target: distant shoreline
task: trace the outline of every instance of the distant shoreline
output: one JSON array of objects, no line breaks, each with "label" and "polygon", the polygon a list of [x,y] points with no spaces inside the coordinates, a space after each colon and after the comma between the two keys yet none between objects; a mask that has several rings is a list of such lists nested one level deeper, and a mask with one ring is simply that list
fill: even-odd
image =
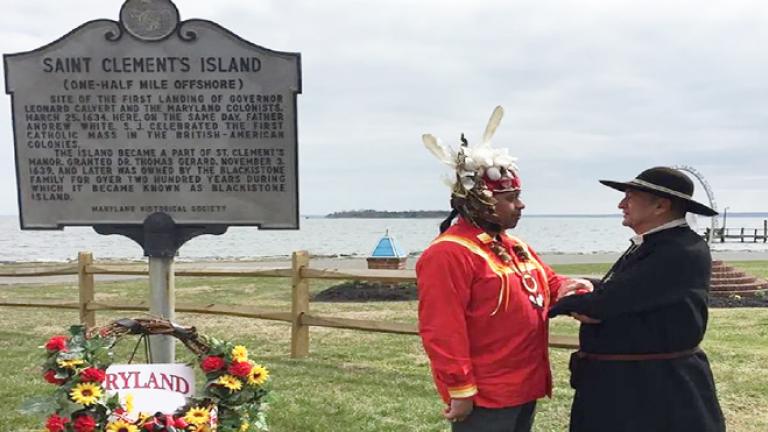
[{"label": "distant shoreline", "polygon": [[[372,210],[372,215],[364,214],[353,215],[356,211],[342,211],[325,214],[303,214],[299,217],[306,218],[316,219],[325,218],[352,218],[356,219],[373,218],[444,218],[450,213],[445,210],[431,210],[397,211],[378,211]],[[533,214],[525,213],[523,217],[534,218],[617,218],[622,216],[619,212],[610,214]],[[768,212],[745,212],[741,213],[735,212],[728,212],[727,218],[768,218]],[[0,214],[0,217],[18,218],[19,214]]]},{"label": "distant shoreline", "polygon": [[[301,215],[305,218],[353,219],[417,219],[424,218],[441,219],[448,216],[449,211],[443,210],[382,211],[376,210],[353,210],[335,212],[324,215]],[[619,212],[611,214],[531,214],[525,213],[524,217],[531,218],[618,218],[622,216]],[[728,213],[728,217],[739,218],[768,218],[768,212],[745,212],[741,213]]]},{"label": "distant shoreline", "polygon": [[[413,214],[410,212],[379,212],[372,214],[353,214],[350,212],[341,212],[325,215],[306,215],[302,217],[309,218],[348,219],[422,219],[442,219],[448,216],[449,212],[438,213],[426,212],[422,214]],[[620,218],[621,214],[529,214],[525,214],[524,218]]]}]

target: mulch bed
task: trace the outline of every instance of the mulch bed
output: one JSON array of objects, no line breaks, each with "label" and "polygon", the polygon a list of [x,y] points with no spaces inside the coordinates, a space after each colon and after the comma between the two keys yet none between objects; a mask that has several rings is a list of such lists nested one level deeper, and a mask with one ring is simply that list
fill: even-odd
[{"label": "mulch bed", "polygon": [[[333,286],[314,295],[312,300],[322,302],[369,302],[392,301],[412,301],[418,299],[416,284],[397,284],[375,283],[360,281],[350,281]],[[768,296],[743,296],[739,297],[733,296],[726,297],[710,295],[709,306],[713,308],[763,307],[768,307]]]},{"label": "mulch bed", "polygon": [[338,302],[399,301],[403,301],[418,300],[416,284],[397,284],[373,283],[361,281],[352,281],[336,285],[322,291],[314,295],[312,301]]},{"label": "mulch bed", "polygon": [[768,296],[758,294],[754,296],[714,296],[710,294],[709,305],[712,308],[727,308],[750,307],[768,307]]}]

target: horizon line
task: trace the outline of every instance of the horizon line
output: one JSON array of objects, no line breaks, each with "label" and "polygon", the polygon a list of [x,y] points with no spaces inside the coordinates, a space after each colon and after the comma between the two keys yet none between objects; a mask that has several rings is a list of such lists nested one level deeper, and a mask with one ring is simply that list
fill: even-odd
[{"label": "horizon line", "polygon": [[[616,217],[621,216],[621,213],[615,213],[524,213],[524,216],[535,217]],[[306,213],[298,215],[301,217],[325,217],[335,213],[346,212],[371,211],[385,213],[425,212],[444,212],[448,214],[449,210],[395,210],[391,211],[387,210],[376,210],[366,209],[364,210],[340,210],[327,213]],[[768,211],[746,211],[744,212],[728,212],[728,216],[741,216],[748,215],[768,216]],[[19,213],[0,213],[0,217],[19,217]],[[696,215],[700,217],[708,217],[710,216]],[[718,216],[724,216],[721,212]]]}]

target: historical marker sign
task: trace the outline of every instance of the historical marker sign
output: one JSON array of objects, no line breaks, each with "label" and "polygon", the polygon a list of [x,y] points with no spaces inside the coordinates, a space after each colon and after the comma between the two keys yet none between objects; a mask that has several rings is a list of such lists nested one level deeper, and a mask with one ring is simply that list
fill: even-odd
[{"label": "historical marker sign", "polygon": [[300,54],[273,51],[251,44],[213,22],[202,20],[180,21],[177,9],[169,0],[127,0],[120,11],[120,21],[98,20],[85,23],[59,40],[33,51],[5,55],[6,92],[11,95],[21,224],[23,229],[60,229],[66,225],[141,224],[148,215],[159,211],[170,215],[177,224],[259,225],[263,228],[298,229],[297,132],[296,95],[301,92]]}]

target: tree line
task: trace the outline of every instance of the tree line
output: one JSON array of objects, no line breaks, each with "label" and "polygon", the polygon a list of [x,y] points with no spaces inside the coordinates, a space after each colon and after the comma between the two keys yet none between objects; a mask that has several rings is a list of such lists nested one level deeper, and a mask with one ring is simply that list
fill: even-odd
[{"label": "tree line", "polygon": [[369,209],[364,209],[362,210],[351,210],[334,212],[326,215],[326,218],[444,218],[448,216],[449,211],[443,210],[419,210],[397,211],[385,211]]}]

